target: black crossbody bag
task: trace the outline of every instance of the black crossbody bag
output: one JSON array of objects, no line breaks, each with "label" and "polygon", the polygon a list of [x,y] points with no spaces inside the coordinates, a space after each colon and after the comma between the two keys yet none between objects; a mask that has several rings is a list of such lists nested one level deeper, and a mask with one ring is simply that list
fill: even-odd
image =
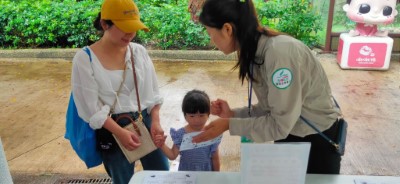
[{"label": "black crossbody bag", "polygon": [[[320,135],[331,144],[335,147],[335,151],[342,156],[344,155],[346,142],[347,130],[348,125],[342,116],[338,121],[338,133],[336,134],[335,141],[334,141],[321,132],[314,124],[309,121],[302,116],[300,116],[301,120],[302,120],[308,125],[316,131],[317,131],[319,135]],[[340,109],[339,105],[338,104],[335,99],[333,99],[337,107]]]}]

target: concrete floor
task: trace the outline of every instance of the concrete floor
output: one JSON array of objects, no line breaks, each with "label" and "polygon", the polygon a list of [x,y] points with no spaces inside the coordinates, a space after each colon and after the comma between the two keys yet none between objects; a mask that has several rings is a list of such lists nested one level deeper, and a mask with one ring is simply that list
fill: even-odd
[{"label": "concrete floor", "polygon": [[[107,177],[102,166],[88,170],[75,154],[68,141],[63,138],[65,130],[65,113],[70,91],[70,78],[71,64],[68,60],[58,59],[0,59],[0,101],[2,105],[0,109],[0,136],[2,140],[8,164],[14,183],[58,183],[66,179]],[[349,124],[346,151],[342,164],[341,174],[364,175],[379,175],[400,176],[400,114],[398,109],[400,105],[400,78],[398,74],[400,70],[400,64],[398,56],[393,57],[388,71],[343,70],[337,65],[335,55],[331,54],[323,54],[318,56],[325,69],[330,81],[334,95],[341,106],[344,115]],[[161,111],[161,120],[163,128],[168,132],[171,127],[177,128],[185,125],[180,106],[183,95],[189,90],[195,88],[206,91],[212,99],[221,98],[228,100],[231,107],[247,106],[247,85],[242,86],[237,76],[237,71],[230,71],[235,62],[225,61],[201,62],[154,60],[159,80],[160,89],[165,98]],[[225,132],[221,147],[221,171],[240,171],[240,139]],[[172,145],[171,139],[167,138],[167,144]],[[139,164],[136,170],[140,170]]]}]

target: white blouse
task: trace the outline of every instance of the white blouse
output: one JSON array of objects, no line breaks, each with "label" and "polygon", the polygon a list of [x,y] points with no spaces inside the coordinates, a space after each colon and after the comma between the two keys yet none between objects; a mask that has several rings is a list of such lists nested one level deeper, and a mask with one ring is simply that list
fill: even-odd
[{"label": "white blouse", "polygon": [[[117,100],[113,113],[136,112],[138,109],[131,59],[131,53],[128,49],[125,55],[125,61],[127,65],[124,83],[117,99],[117,92],[122,80],[123,70],[108,70],[104,68],[92,50],[88,47],[90,51],[92,62],[90,62],[89,56],[83,49],[77,52],[73,59],[71,81],[73,97],[80,117],[89,123],[90,127],[94,129],[98,129],[102,127],[116,98]],[[145,48],[141,45],[134,43],[129,43],[133,51],[135,69],[136,71],[141,108],[141,110],[147,109],[149,113],[154,106],[163,102],[163,98],[160,96],[157,78],[154,66]]]}]

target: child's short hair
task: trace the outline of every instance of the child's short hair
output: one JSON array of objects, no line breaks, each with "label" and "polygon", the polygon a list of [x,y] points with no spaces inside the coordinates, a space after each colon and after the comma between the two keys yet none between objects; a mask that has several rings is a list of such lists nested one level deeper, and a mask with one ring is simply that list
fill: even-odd
[{"label": "child's short hair", "polygon": [[199,112],[200,113],[205,113],[210,114],[210,100],[208,95],[203,91],[198,90],[194,89],[186,93],[186,94],[184,97],[182,104],[182,110],[185,116],[186,113],[190,113],[194,114]]}]

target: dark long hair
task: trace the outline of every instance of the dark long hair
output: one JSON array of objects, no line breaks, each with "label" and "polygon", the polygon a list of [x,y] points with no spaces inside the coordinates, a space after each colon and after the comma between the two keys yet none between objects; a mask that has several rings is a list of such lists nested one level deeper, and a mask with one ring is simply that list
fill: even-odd
[{"label": "dark long hair", "polygon": [[[101,12],[99,12],[96,18],[93,23],[94,28],[100,32],[103,33],[104,31],[101,25]],[[114,25],[114,23],[110,20],[105,20],[105,22],[109,27],[110,25],[110,27]]]},{"label": "dark long hair", "polygon": [[262,34],[269,36],[275,36],[280,34],[280,33],[261,27],[257,17],[257,13],[251,0],[206,0],[199,18],[200,23],[209,27],[221,29],[226,22],[232,24],[233,29],[233,33],[241,49],[237,52],[238,56],[238,61],[234,68],[234,69],[239,68],[239,79],[241,79],[243,84],[244,79],[247,77],[254,79],[252,75],[250,75],[250,64],[254,62],[257,49],[258,40]]}]

